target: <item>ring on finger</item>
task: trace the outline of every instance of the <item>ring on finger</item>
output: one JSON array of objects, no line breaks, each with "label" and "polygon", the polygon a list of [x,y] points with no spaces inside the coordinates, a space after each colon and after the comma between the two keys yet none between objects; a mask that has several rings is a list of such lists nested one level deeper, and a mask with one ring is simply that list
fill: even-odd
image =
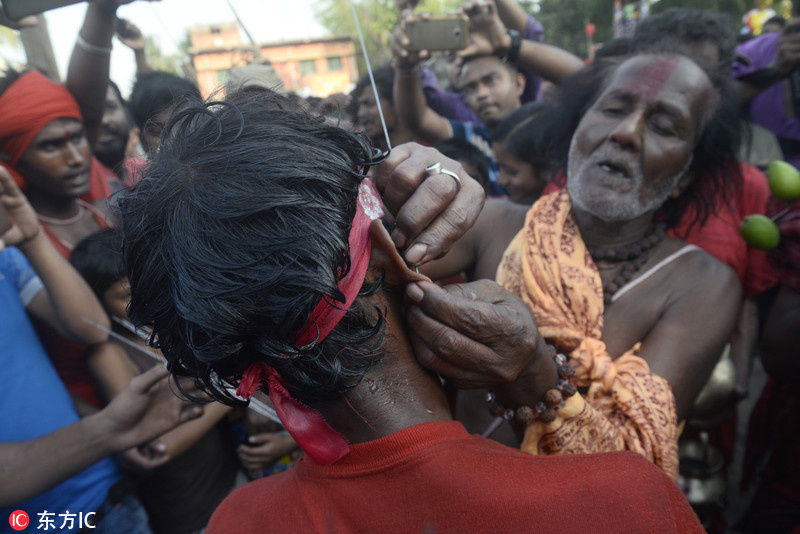
[{"label": "ring on finger", "polygon": [[441,162],[436,162],[426,167],[426,172],[427,176],[432,176],[438,174],[443,174],[447,175],[451,177],[455,180],[456,184],[456,192],[460,191],[462,184],[461,178],[454,172],[446,169],[442,167]]}]

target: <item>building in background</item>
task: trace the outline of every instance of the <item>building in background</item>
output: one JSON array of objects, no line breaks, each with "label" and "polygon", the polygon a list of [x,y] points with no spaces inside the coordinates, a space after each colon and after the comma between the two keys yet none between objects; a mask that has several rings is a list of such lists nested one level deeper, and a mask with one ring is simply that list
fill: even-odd
[{"label": "building in background", "polygon": [[[233,73],[241,74],[240,66],[271,64],[285,91],[293,92],[305,97],[310,96],[325,97],[336,92],[349,93],[358,78],[355,56],[355,46],[351,37],[332,37],[252,45],[242,42],[236,22],[191,27],[190,32],[191,46],[189,50],[197,76],[198,87],[205,98],[228,81]],[[254,69],[263,71],[258,75],[266,80],[263,84],[271,87],[276,85],[268,81],[270,76],[263,76],[264,69]]]}]

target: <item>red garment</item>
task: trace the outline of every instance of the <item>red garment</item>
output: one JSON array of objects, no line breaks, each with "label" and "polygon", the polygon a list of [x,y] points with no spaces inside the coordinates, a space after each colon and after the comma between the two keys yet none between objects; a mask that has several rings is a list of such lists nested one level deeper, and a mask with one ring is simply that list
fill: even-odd
[{"label": "red garment", "polygon": [[[761,171],[747,163],[739,163],[743,179],[742,189],[733,206],[720,205],[716,211],[710,214],[703,226],[695,225],[689,227],[694,215],[694,209],[688,209],[677,226],[668,230],[668,235],[676,237],[699,247],[732,268],[741,280],[745,297],[754,296],[776,285],[778,281],[773,268],[768,262],[766,252],[749,247],[739,233],[739,227],[743,218],[751,214],[765,214],[770,193],[767,180]],[[543,190],[542,196],[565,187],[565,182],[563,173],[559,173]]]},{"label": "red garment", "polygon": [[459,422],[420,424],[371,442],[351,446],[349,454],[334,464],[323,466],[305,456],[289,471],[249,483],[231,494],[216,510],[207,529],[207,534],[339,532],[421,533],[510,532],[658,532],[704,533],[699,521],[677,486],[651,463],[631,452],[537,457],[467,433]]},{"label": "red garment", "polygon": [[767,179],[761,171],[747,163],[739,163],[743,179],[741,191],[732,206],[720,205],[716,212],[710,215],[705,224],[701,226],[695,225],[690,228],[688,222],[692,220],[694,212],[691,208],[685,213],[679,225],[669,230],[668,234],[700,247],[710,254],[731,267],[742,281],[744,295],[748,297],[756,295],[776,285],[778,281],[773,268],[767,261],[766,252],[749,247],[739,233],[739,228],[743,217],[752,214],[765,214],[770,193]]},{"label": "red garment", "polygon": [[93,155],[90,170],[90,192],[80,198],[87,202],[92,203],[98,200],[105,200],[113,193],[123,188],[123,186],[114,172],[103,164]]},{"label": "red garment", "polygon": [[52,81],[37,71],[30,71],[22,75],[7,88],[0,97],[0,152],[5,156],[0,162],[9,172],[21,189],[25,188],[25,180],[15,169],[21,158],[40,130],[53,120],[59,118],[73,118],[83,121],[80,109],[74,98],[64,86]]},{"label": "red garment", "polygon": [[[66,339],[43,321],[33,320],[38,335],[58,374],[69,391],[98,408],[102,407],[86,363],[88,349],[86,345]],[[56,236],[43,223],[42,228],[54,246],[65,259],[69,260],[71,252],[71,247]],[[90,211],[101,229],[109,228],[109,226],[103,215],[89,204],[83,204]]]}]

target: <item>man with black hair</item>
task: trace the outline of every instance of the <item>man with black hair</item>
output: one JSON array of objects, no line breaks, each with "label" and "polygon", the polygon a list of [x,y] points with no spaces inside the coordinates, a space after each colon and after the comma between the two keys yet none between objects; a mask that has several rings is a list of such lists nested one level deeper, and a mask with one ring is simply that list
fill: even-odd
[{"label": "man with black hair", "polygon": [[395,108],[401,120],[421,139],[433,144],[450,137],[463,138],[475,144],[492,161],[491,184],[493,194],[500,194],[504,192],[496,183],[498,167],[491,145],[491,132],[510,113],[520,107],[526,81],[519,69],[524,69],[556,84],[584,66],[578,58],[565,50],[521,37],[518,32],[509,33],[497,13],[497,6],[492,2],[467,2],[461,9],[470,16],[470,45],[457,53],[462,60],[459,75],[459,87],[466,102],[481,122],[467,122],[447,119],[428,106],[419,75],[420,63],[428,51],[409,51],[410,42],[402,28],[402,22],[414,18],[410,12],[400,14],[400,21],[392,37],[392,49],[396,71],[394,97]]},{"label": "man with black hair", "polygon": [[[354,125],[368,137],[373,145],[383,150],[387,149],[386,139],[374,91],[369,76],[365,75],[359,80],[351,94],[351,114]],[[395,110],[393,98],[395,70],[389,65],[374,69],[373,76],[387,130],[392,146],[414,141],[416,137],[399,118]]]},{"label": "man with black hair", "polygon": [[192,83],[185,79],[170,73],[159,71],[139,72],[129,99],[129,104],[134,123],[139,129],[140,141],[145,152],[151,155],[160,145],[160,139],[161,133],[174,107],[180,105],[188,100],[201,98],[200,92]]},{"label": "man with black hair", "polygon": [[[135,323],[151,323],[174,373],[194,376],[219,398],[232,401],[222,382],[239,383],[238,392],[244,399],[267,389],[278,415],[306,453],[292,470],[252,483],[233,493],[213,516],[207,532],[349,532],[371,530],[383,532],[462,532],[467,530],[550,531],[556,520],[560,529],[703,531],[676,486],[647,462],[629,453],[539,459],[467,434],[452,418],[440,380],[421,368],[414,357],[400,315],[405,283],[422,278],[406,266],[433,259],[476,218],[482,193],[456,162],[416,145],[397,146],[382,163],[373,162],[374,152],[359,137],[265,98],[241,98],[233,94],[226,104],[184,111],[178,130],[168,137],[140,183],[120,203],[127,271],[132,291],[130,314]],[[534,352],[548,352],[523,304],[491,282],[462,286],[465,295],[472,295],[486,325],[507,335],[476,349],[505,361],[511,377]],[[398,224],[391,234],[380,220],[385,210],[367,174],[369,168]]]},{"label": "man with black hair", "polygon": [[106,93],[104,111],[99,133],[92,147],[93,152],[97,159],[116,174],[121,184],[128,184],[127,170],[125,164],[126,153],[130,135],[131,123],[125,101],[115,83],[109,80],[109,85]]}]

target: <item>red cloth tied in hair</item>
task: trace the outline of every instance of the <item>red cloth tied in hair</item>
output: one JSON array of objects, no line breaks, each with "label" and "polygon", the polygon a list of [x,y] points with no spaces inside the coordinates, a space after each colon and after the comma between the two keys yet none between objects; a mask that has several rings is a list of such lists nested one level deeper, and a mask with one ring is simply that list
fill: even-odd
[{"label": "red cloth tied in hair", "polygon": [[63,86],[50,80],[39,72],[31,71],[20,76],[0,97],[0,152],[3,156],[0,162],[10,173],[19,186],[24,189],[26,184],[25,180],[15,169],[23,155],[41,129],[53,120],[59,118],[72,118],[82,121],[83,117],[76,101],[69,91]]},{"label": "red cloth tied in hair", "polygon": [[[294,399],[287,389],[285,381],[276,370],[264,362],[255,362],[245,370],[237,391],[239,397],[247,399],[257,391],[266,376],[270,398],[283,425],[303,451],[317,463],[327,465],[337,461],[349,452],[349,443],[327,423],[320,413]],[[297,336],[296,343],[300,347],[313,342],[321,343],[338,323],[352,305],[364,282],[371,256],[371,240],[368,232],[372,221],[383,216],[382,203],[373,183],[367,177],[360,185],[356,212],[349,236],[350,270],[339,282],[339,287],[345,298],[344,302],[331,302],[326,297],[322,298]]]}]

